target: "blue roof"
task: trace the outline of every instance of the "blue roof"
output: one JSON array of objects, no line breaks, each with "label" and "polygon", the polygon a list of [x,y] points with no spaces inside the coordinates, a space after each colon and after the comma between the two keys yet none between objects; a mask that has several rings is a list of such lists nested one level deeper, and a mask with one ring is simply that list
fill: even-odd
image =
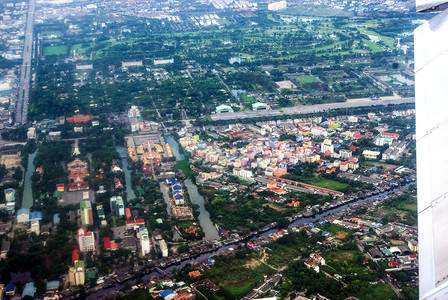
[{"label": "blue roof", "polygon": [[16,288],[15,287],[14,283],[9,283],[11,284],[8,284],[6,288],[6,292],[12,291]]},{"label": "blue roof", "polygon": [[59,224],[60,220],[60,216],[59,213],[57,213],[53,215],[53,223],[55,224]]},{"label": "blue roof", "polygon": [[34,296],[37,290],[37,288],[35,287],[33,282],[27,282],[22,294],[22,298],[26,296],[30,296],[34,298]]},{"label": "blue roof", "polygon": [[32,220],[41,220],[42,218],[42,213],[39,211],[33,211],[35,212],[30,212],[29,215],[29,219]]},{"label": "blue roof", "polygon": [[159,295],[165,298],[165,297],[170,295],[175,293],[171,290],[166,290],[162,292],[159,294]]},{"label": "blue roof", "polygon": [[178,185],[174,185],[173,188],[173,190],[180,190],[183,188],[181,186],[177,184]]},{"label": "blue roof", "polygon": [[56,281],[51,281],[47,282],[46,288],[49,289],[54,289],[59,288],[59,281],[55,280]]},{"label": "blue roof", "polygon": [[180,200],[178,199],[183,199],[185,198],[181,195],[177,195],[176,194],[175,199]]},{"label": "blue roof", "polygon": [[328,235],[329,235],[329,232],[325,231],[323,231],[322,234],[323,236]]},{"label": "blue roof", "polygon": [[17,212],[17,215],[25,214],[29,214],[29,209],[23,208],[21,210],[20,208]]}]

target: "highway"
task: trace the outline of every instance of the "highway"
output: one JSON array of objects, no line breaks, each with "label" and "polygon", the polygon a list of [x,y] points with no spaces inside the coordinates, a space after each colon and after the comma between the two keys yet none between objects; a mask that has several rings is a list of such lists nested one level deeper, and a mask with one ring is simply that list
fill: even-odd
[{"label": "highway", "polygon": [[15,107],[15,120],[16,124],[24,124],[27,122],[27,118],[29,98],[30,79],[31,73],[31,67],[33,47],[33,29],[35,16],[35,12],[36,0],[30,0],[29,7],[26,24],[23,57],[23,62],[21,68],[20,80],[19,84],[17,101]]},{"label": "highway", "polygon": [[352,102],[334,103],[313,105],[309,106],[305,106],[289,107],[278,110],[245,111],[240,112],[226,113],[216,114],[210,116],[213,121],[223,120],[227,120],[251,118],[281,116],[299,114],[314,113],[323,112],[334,109],[365,107],[380,105],[385,106],[389,104],[393,104],[414,103],[416,98],[400,98],[402,99],[388,100],[369,101],[361,102]]}]

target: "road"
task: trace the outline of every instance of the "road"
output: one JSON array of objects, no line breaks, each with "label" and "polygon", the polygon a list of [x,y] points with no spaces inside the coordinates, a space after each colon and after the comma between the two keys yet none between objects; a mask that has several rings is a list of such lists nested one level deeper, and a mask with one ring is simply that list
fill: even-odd
[{"label": "road", "polygon": [[36,0],[30,0],[29,7],[26,24],[23,57],[23,62],[21,68],[21,72],[19,85],[18,92],[18,96],[15,108],[15,120],[16,124],[24,124],[27,122],[27,118],[29,98],[30,79],[31,73],[31,67],[33,47],[33,29],[35,16],[35,12]]},{"label": "road", "polygon": [[289,107],[278,110],[247,111],[228,113],[224,113],[211,115],[211,119],[214,121],[221,120],[227,120],[240,119],[251,118],[266,117],[279,116],[299,114],[314,113],[322,112],[334,109],[365,107],[380,105],[396,104],[411,103],[415,103],[415,98],[400,98],[402,99],[388,100],[369,101],[361,102],[351,102],[335,103],[323,104],[307,106]]}]

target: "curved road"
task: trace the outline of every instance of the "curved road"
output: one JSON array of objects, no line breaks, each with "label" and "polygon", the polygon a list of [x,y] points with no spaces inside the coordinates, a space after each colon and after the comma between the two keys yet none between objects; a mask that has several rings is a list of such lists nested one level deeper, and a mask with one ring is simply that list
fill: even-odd
[{"label": "curved road", "polygon": [[33,30],[35,15],[36,0],[30,0],[29,7],[26,24],[23,57],[23,62],[21,68],[21,73],[19,87],[18,92],[18,96],[15,108],[15,120],[16,124],[25,124],[27,121],[28,106],[29,98],[30,78],[31,72],[31,66],[33,47]]}]

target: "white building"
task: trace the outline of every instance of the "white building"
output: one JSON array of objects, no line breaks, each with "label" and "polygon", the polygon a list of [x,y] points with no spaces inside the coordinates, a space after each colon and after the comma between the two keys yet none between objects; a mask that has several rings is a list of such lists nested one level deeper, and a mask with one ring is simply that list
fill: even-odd
[{"label": "white building", "polygon": [[94,233],[86,230],[87,229],[82,227],[78,229],[78,241],[79,247],[81,252],[95,251],[95,240]]},{"label": "white building", "polygon": [[149,235],[148,231],[146,227],[140,227],[139,230],[140,240],[141,252],[142,256],[144,256],[150,252],[150,242]]},{"label": "white building", "polygon": [[163,239],[159,241],[159,246],[162,253],[163,258],[164,257],[168,257],[168,247],[166,242]]},{"label": "white building", "polygon": [[275,2],[268,5],[268,10],[275,11],[281,10],[286,8],[287,6],[287,2],[285,1],[278,1],[280,2]]}]

